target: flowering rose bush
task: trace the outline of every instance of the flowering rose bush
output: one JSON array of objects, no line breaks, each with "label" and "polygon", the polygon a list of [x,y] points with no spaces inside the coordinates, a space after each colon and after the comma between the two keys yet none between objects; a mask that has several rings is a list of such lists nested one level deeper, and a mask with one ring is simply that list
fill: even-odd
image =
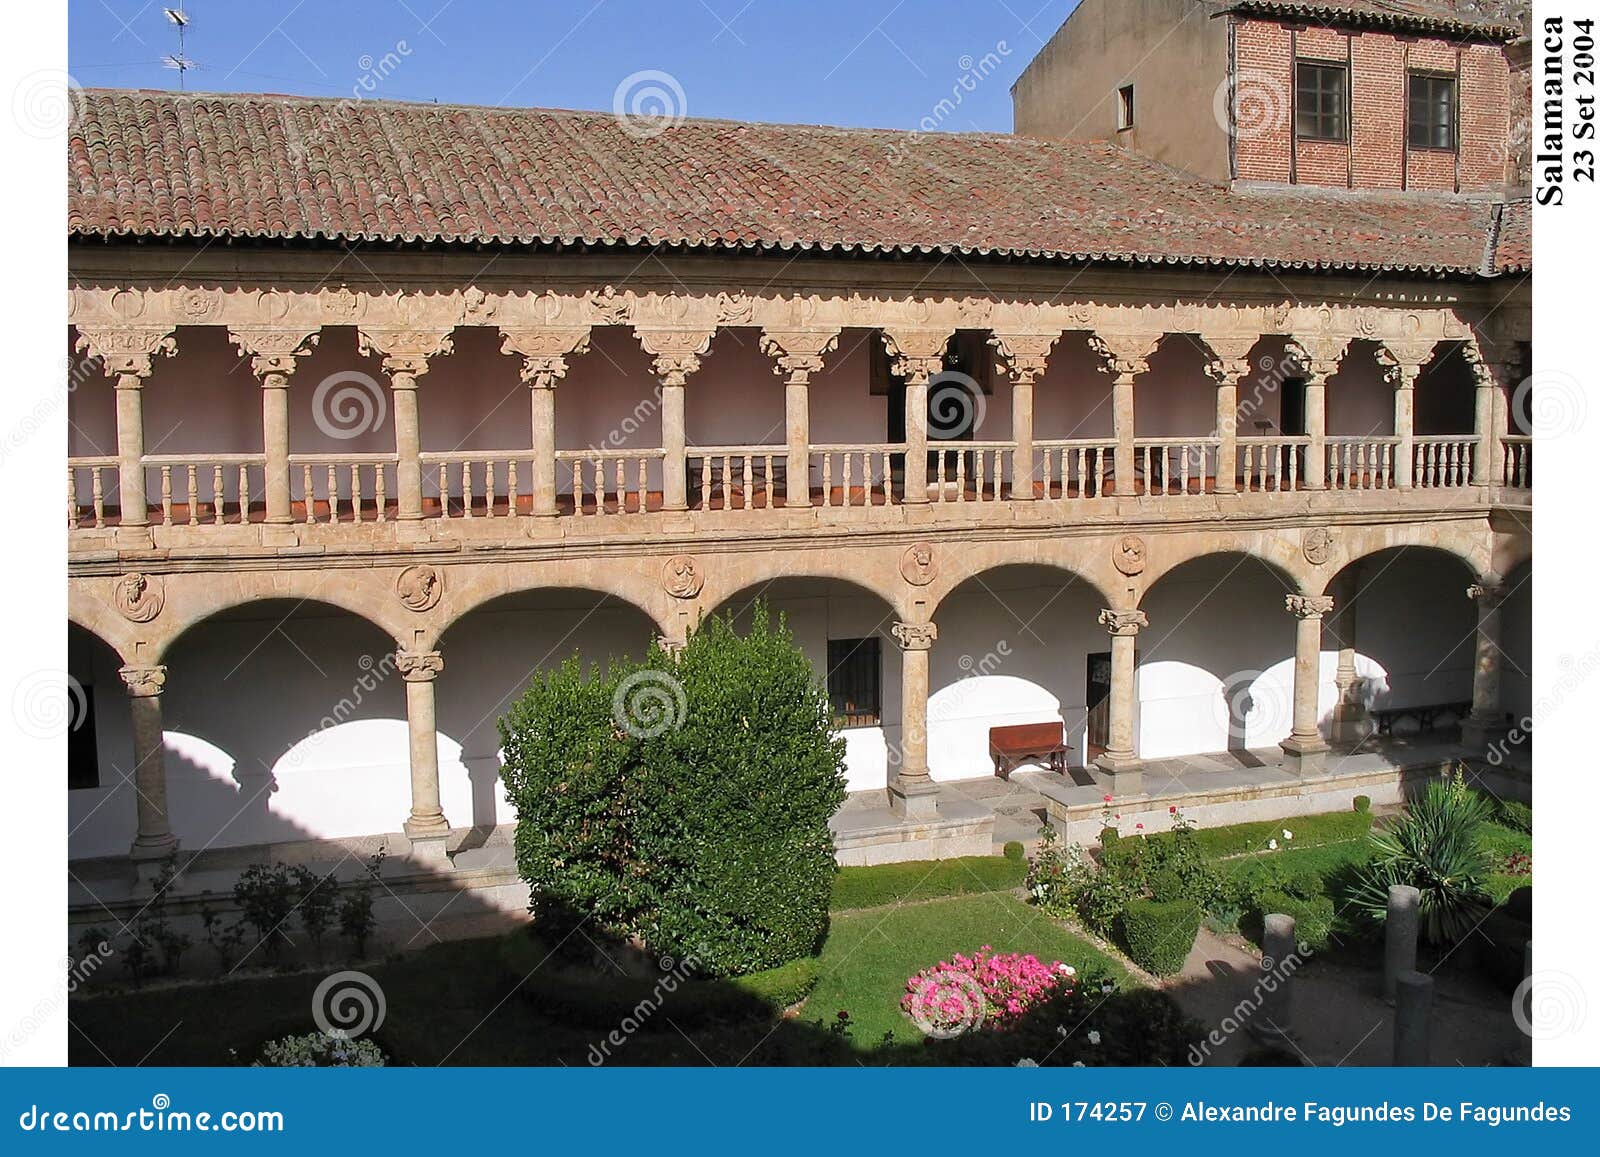
[{"label": "flowering rose bush", "polygon": [[1057,960],[1046,965],[1032,954],[998,953],[986,944],[972,955],[958,954],[908,978],[900,1007],[926,1035],[941,1038],[957,1036],[987,1024],[997,1028],[1008,1027],[1046,999],[1075,985],[1076,969]]}]

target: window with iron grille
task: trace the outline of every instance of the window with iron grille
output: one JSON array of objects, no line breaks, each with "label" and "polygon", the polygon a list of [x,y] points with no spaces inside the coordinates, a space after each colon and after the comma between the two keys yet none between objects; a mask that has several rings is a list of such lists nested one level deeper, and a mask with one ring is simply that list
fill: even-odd
[{"label": "window with iron grille", "polygon": [[876,637],[856,639],[828,640],[828,689],[834,724],[838,728],[871,727],[881,725],[881,640]]},{"label": "window with iron grille", "polygon": [[1409,75],[1408,144],[1415,149],[1455,150],[1456,146],[1457,104],[1457,82],[1455,76],[1419,73]]},{"label": "window with iron grille", "polygon": [[1296,82],[1296,131],[1299,138],[1341,142],[1348,139],[1347,109],[1348,97],[1348,73],[1343,65],[1316,63],[1302,61],[1297,63]]}]

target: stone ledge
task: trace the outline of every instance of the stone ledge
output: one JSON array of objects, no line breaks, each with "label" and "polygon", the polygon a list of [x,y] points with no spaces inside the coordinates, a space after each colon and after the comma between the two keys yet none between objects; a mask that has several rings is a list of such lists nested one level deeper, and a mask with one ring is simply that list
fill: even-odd
[{"label": "stone ledge", "polygon": [[946,793],[939,795],[939,818],[926,822],[904,822],[894,815],[886,804],[864,808],[853,808],[836,814],[830,822],[835,837],[836,859],[841,866],[864,866],[911,861],[992,855],[996,815],[984,805]]}]

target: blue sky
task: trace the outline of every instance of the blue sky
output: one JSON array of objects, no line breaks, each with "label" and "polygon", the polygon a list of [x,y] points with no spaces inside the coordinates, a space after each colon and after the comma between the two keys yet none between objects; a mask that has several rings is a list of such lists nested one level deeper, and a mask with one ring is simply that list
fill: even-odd
[{"label": "blue sky", "polygon": [[[689,116],[888,127],[1004,131],[1011,129],[1009,86],[1078,0],[550,0],[538,3],[509,0],[188,0],[187,56],[200,66],[185,79],[190,90],[285,92],[346,98],[359,90],[367,96],[409,100],[610,109],[623,80],[641,73],[666,73],[677,85],[647,75],[628,90],[649,102],[653,91],[684,105]],[[69,72],[84,86],[177,88],[178,76],[160,64],[178,45],[160,0],[69,0]],[[953,112],[935,110],[958,89],[961,99]]]}]

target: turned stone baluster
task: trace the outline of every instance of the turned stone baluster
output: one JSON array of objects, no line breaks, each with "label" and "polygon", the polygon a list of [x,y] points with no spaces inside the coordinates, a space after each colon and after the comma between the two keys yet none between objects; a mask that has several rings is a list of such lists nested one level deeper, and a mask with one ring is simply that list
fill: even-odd
[{"label": "turned stone baluster", "polygon": [[162,465],[161,470],[161,494],[162,526],[173,526],[173,504],[171,470],[170,465]]},{"label": "turned stone baluster", "polygon": [[91,501],[93,512],[94,524],[96,528],[104,528],[106,524],[103,475],[101,467],[94,467],[91,472]]}]

